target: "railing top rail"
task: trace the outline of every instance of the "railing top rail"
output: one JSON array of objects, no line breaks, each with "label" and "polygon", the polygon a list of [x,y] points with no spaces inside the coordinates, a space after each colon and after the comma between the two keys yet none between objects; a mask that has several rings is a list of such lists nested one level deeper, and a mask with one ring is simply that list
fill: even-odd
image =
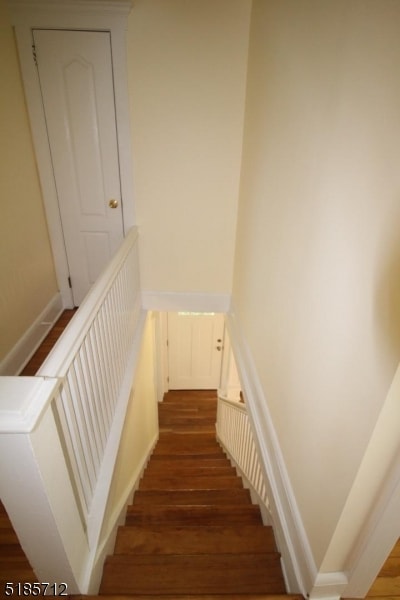
[{"label": "railing top rail", "polygon": [[247,409],[246,405],[242,402],[226,398],[220,395],[218,395],[218,400],[222,402],[232,406],[237,409],[242,411],[243,412],[247,413]]},{"label": "railing top rail", "polygon": [[133,227],[128,232],[121,246],[90,290],[90,291],[80,306],[79,310],[64,330],[63,335],[57,342],[49,355],[38,371],[36,376],[64,377],[69,367],[72,358],[76,353],[80,347],[94,319],[117,275],[119,270],[130,251],[137,241],[138,237],[138,232],[137,227]]}]

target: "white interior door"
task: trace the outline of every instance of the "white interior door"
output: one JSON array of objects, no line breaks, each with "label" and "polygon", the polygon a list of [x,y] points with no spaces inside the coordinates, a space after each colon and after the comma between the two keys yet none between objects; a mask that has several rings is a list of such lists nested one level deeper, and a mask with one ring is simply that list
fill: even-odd
[{"label": "white interior door", "polygon": [[79,305],[102,270],[123,240],[123,226],[112,67],[110,37],[109,32],[52,30],[34,30],[33,34],[41,89],[61,219],[73,295],[75,305]]},{"label": "white interior door", "polygon": [[184,313],[168,313],[168,345],[169,367],[169,389],[218,389],[220,382],[222,353],[224,334],[224,315],[215,313]]}]

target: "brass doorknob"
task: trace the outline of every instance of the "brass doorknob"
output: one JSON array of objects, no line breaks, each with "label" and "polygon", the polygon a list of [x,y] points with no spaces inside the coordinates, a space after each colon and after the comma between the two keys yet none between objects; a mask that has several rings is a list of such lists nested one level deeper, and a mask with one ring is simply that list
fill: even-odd
[{"label": "brass doorknob", "polygon": [[113,209],[117,208],[118,206],[118,200],[114,199],[111,199],[109,202],[109,207]]}]

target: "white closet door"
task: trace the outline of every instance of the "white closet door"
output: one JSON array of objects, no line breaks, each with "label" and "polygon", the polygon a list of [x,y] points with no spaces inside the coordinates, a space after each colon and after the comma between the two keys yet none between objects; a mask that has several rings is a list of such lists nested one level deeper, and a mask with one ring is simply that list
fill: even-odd
[{"label": "white closet door", "polygon": [[45,115],[65,244],[75,306],[79,304],[123,240],[123,227],[114,97],[110,36],[109,32],[52,30],[34,30],[33,34]]}]

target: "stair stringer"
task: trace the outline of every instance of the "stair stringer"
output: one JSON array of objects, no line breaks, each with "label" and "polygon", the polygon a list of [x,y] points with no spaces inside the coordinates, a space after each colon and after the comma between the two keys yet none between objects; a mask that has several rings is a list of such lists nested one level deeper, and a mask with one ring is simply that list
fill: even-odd
[{"label": "stair stringer", "polygon": [[99,588],[106,556],[113,553],[115,545],[118,527],[124,525],[128,506],[133,502],[134,495],[140,484],[140,481],[148,464],[159,437],[158,433],[149,445],[148,451],[140,465],[134,471],[128,484],[125,489],[117,506],[115,507],[109,520],[110,525],[102,532],[102,541],[97,551],[91,573],[88,593],[97,593]]},{"label": "stair stringer", "polygon": [[306,598],[317,600],[339,600],[348,583],[346,572],[319,573],[311,549],[286,468],[268,406],[252,357],[235,318],[233,309],[226,316],[226,323],[240,379],[245,397],[250,422],[262,469],[264,473],[272,525],[281,557],[281,561],[288,594],[301,594]]}]

